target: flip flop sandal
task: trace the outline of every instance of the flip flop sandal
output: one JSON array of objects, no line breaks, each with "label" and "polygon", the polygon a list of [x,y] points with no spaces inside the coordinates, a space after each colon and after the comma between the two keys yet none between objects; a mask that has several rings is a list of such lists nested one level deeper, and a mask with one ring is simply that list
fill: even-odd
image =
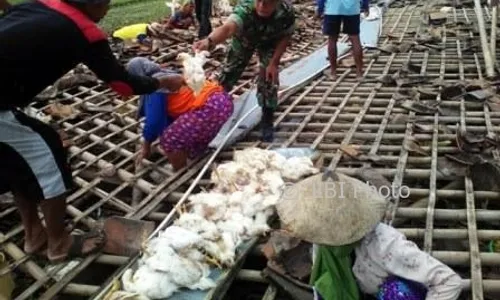
[{"label": "flip flop sandal", "polygon": [[[27,255],[34,256],[39,256],[37,255],[45,256],[47,255],[48,245],[48,239],[46,235],[45,236],[45,241],[30,251],[26,250],[26,248],[23,248],[23,250]],[[65,225],[66,229],[70,232],[73,230],[74,224],[72,220],[65,220]]]},{"label": "flip flop sandal", "polygon": [[34,248],[30,251],[26,250],[26,248],[23,249],[26,254],[31,256],[38,255],[45,255],[48,248],[48,238],[46,238],[45,241],[36,247],[32,247]]},{"label": "flip flop sandal", "polygon": [[[105,246],[107,239],[106,235],[104,231],[99,230],[97,231],[93,231],[83,234],[73,235],[73,242],[69,249],[68,254],[61,255],[54,257],[48,257],[50,262],[54,264],[60,263],[65,261],[70,260],[77,258],[81,258],[100,252],[103,247]],[[85,253],[81,252],[85,241],[94,238],[103,238],[102,242],[96,243],[95,247],[90,251]]]}]

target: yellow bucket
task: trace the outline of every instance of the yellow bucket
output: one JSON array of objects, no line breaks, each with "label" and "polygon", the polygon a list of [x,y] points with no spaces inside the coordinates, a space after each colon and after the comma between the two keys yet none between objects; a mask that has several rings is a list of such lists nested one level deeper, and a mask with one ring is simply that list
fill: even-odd
[{"label": "yellow bucket", "polygon": [[[9,300],[11,299],[12,291],[14,290],[15,284],[12,278],[12,274],[9,270],[5,275],[0,275],[0,299],[3,300]],[[0,270],[8,266],[8,263],[6,259],[4,254],[0,251]]]}]

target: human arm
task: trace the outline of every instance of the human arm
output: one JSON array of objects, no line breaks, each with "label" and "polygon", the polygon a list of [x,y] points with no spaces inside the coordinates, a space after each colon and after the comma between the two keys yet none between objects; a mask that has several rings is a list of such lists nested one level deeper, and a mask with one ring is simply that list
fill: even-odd
[{"label": "human arm", "polygon": [[279,40],[276,44],[274,51],[266,71],[266,80],[277,83],[278,79],[278,70],[280,62],[282,56],[285,52],[290,42],[295,29],[295,14],[292,9],[289,13],[288,17],[283,20],[284,25],[287,25],[283,31]]},{"label": "human arm", "polygon": [[[451,268],[419,249],[415,243],[408,241],[404,235],[392,227],[384,224],[379,224],[374,231],[365,237],[363,243],[368,249],[371,260],[382,267],[388,274],[397,276],[423,284],[428,290],[426,300],[455,300],[460,296],[461,290],[461,278]],[[370,241],[367,245],[364,241]]]},{"label": "human arm", "polygon": [[249,18],[252,11],[250,7],[247,2],[236,6],[232,14],[228,18],[223,25],[218,27],[214,29],[210,35],[205,39],[199,41],[193,44],[193,49],[199,51],[208,50],[212,47],[225,41],[236,34],[236,33],[242,29],[245,23]]},{"label": "human arm", "polygon": [[278,83],[279,73],[279,66],[281,58],[288,46],[292,36],[283,36],[276,45],[273,55],[266,69],[266,81],[274,83]]},{"label": "human arm", "polygon": [[285,52],[289,44],[291,39],[291,35],[287,35],[287,36],[282,37],[275,47],[274,53],[270,61],[270,64],[277,66],[279,65],[282,56]]},{"label": "human arm", "polygon": [[199,51],[208,50],[212,47],[225,41],[236,33],[238,29],[238,26],[233,20],[229,19],[222,25],[214,29],[210,35],[206,38],[202,40],[198,41],[193,44],[193,49]]},{"label": "human arm", "polygon": [[182,75],[171,75],[162,77],[162,79],[157,79],[150,77],[133,75],[126,71],[124,67],[117,61],[110,48],[106,40],[101,40],[90,44],[84,58],[84,62],[98,77],[109,85],[116,92],[123,96],[127,96],[143,94],[148,94],[153,92],[160,88],[165,88],[174,91],[178,89],[184,82]]},{"label": "human arm", "polygon": [[161,134],[164,128],[168,126],[170,121],[166,113],[166,108],[167,94],[160,92],[155,92],[155,93],[143,96],[141,100],[140,116],[145,116],[145,122],[142,135],[144,139],[140,154],[137,159],[137,163],[140,163],[144,158],[148,158],[151,153],[151,145]]},{"label": "human arm", "polygon": [[159,92],[144,96],[144,108],[145,122],[143,132],[143,137],[146,143],[150,144],[156,140],[162,131],[165,127],[167,122],[166,114],[165,101],[167,96],[163,93]]}]

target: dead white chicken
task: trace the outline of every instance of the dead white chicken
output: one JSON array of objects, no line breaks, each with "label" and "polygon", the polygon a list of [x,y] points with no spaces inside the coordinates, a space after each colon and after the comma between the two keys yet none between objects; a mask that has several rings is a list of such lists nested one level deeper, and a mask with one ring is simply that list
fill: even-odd
[{"label": "dead white chicken", "polygon": [[[204,254],[198,249],[194,248],[187,248],[179,250],[179,255],[180,255],[187,258],[188,259],[195,261],[203,262],[206,258]],[[197,248],[199,245],[200,244],[197,244]]]},{"label": "dead white chicken", "polygon": [[206,288],[214,287],[214,283],[208,278],[204,279],[209,273],[207,269],[208,267],[197,261],[190,260],[177,254],[175,250],[170,247],[166,247],[144,260],[145,264],[150,268],[160,272],[169,274],[173,283],[181,287],[186,287],[192,289],[193,286]]},{"label": "dead white chicken", "polygon": [[159,245],[157,246],[154,245],[150,246],[152,251],[160,250],[161,241],[165,241],[164,244],[170,246],[176,250],[180,250],[185,248],[189,248],[201,243],[202,237],[198,234],[194,232],[184,228],[177,226],[173,225],[168,227],[162,232],[160,233],[158,237],[151,240],[149,244],[156,243]]},{"label": "dead white chicken", "polygon": [[253,181],[257,179],[254,170],[243,164],[236,162],[232,161],[220,165],[216,167],[216,169],[212,171],[211,176],[211,180],[216,186],[216,190],[220,191],[224,193],[230,193],[242,190],[244,186],[249,185]]},{"label": "dead white chicken", "polygon": [[200,235],[205,239],[210,240],[217,240],[220,236],[220,234],[215,223],[209,221],[205,219],[201,216],[193,213],[185,213],[180,215],[180,217],[173,223],[178,226],[189,230]]},{"label": "dead white chicken", "polygon": [[262,194],[254,194],[241,203],[242,209],[242,214],[247,217],[253,218],[262,208],[264,197]]},{"label": "dead white chicken", "polygon": [[258,172],[264,171],[264,170],[268,169],[271,157],[271,151],[261,149],[254,147],[236,151],[233,156],[234,162],[244,165],[250,168],[254,169]]},{"label": "dead white chicken", "polygon": [[196,96],[200,93],[206,80],[206,75],[203,67],[206,62],[209,55],[209,51],[201,51],[192,56],[187,53],[180,53],[177,58],[177,59],[181,61],[183,66],[183,74],[187,84],[193,91]]},{"label": "dead white chicken", "polygon": [[236,244],[240,243],[243,238],[246,234],[249,229],[253,226],[253,222],[252,218],[247,217],[243,216],[240,212],[235,212],[231,214],[227,214],[225,220],[217,222],[218,229],[222,232],[227,232],[233,234],[234,239]]},{"label": "dead white chicken", "polygon": [[146,265],[141,265],[134,273],[132,269],[127,269],[122,276],[122,284],[125,291],[135,293],[141,294],[151,299],[162,299],[167,298],[177,291],[179,287],[171,281],[170,275],[166,273],[158,272],[150,268]]},{"label": "dead white chicken", "polygon": [[319,169],[315,168],[310,158],[306,157],[292,157],[287,159],[285,164],[280,168],[281,176],[285,179],[296,181],[305,176],[319,173]]},{"label": "dead white chicken", "polygon": [[261,189],[265,194],[276,195],[281,195],[285,186],[285,182],[283,180],[279,171],[273,171],[269,170],[262,173],[259,177],[259,181],[262,187]]},{"label": "dead white chicken", "polygon": [[223,233],[222,237],[216,242],[204,240],[202,244],[202,248],[212,257],[218,262],[224,266],[230,267],[234,264],[235,256],[235,244],[231,234]]},{"label": "dead white chicken", "polygon": [[192,207],[192,212],[201,216],[210,221],[215,221],[220,219],[224,216],[228,202],[228,196],[217,192],[203,192],[196,194],[192,195],[188,198],[193,206]]},{"label": "dead white chicken", "polygon": [[252,226],[249,228],[248,235],[251,237],[257,236],[265,233],[269,231],[271,229],[270,228],[267,222],[268,220],[268,216],[265,211],[260,211],[255,215]]},{"label": "dead white chicken", "polygon": [[269,163],[272,170],[280,170],[280,169],[286,162],[286,157],[274,151],[269,151],[270,161]]},{"label": "dead white chicken", "polygon": [[25,114],[31,117],[39,120],[43,122],[48,124],[49,123],[52,121],[52,117],[49,115],[47,115],[41,111],[30,106],[28,106],[23,110]]}]

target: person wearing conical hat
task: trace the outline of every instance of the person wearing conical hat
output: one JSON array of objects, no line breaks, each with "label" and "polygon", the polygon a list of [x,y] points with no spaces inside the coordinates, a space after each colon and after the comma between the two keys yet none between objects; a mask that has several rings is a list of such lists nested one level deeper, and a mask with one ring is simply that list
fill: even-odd
[{"label": "person wearing conical hat", "polygon": [[311,281],[315,291],[315,299],[336,300],[361,300],[360,292],[375,296],[381,300],[453,300],[458,298],[461,292],[461,277],[449,267],[421,250],[396,229],[381,222],[386,208],[386,200],[361,181],[339,173],[327,173],[330,175],[318,174],[307,178],[287,188],[277,205],[277,211],[284,229],[296,237],[314,244],[313,266]]}]

